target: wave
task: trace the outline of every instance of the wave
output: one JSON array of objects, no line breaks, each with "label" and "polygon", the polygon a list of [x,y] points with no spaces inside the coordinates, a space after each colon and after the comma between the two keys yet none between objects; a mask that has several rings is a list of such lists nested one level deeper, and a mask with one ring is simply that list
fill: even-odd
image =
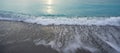
[{"label": "wave", "polygon": [[17,13],[7,12],[2,13],[4,12],[0,13],[0,20],[8,20],[17,21],[21,21],[29,23],[34,23],[44,25],[53,25],[51,24],[58,25],[62,25],[60,24],[67,25],[109,25],[120,26],[120,17],[77,17],[79,16],[74,17],[60,16],[32,16],[24,14]]},{"label": "wave", "polygon": [[[120,53],[120,38],[119,34],[120,30],[120,27],[116,27],[116,26],[120,26],[120,17],[69,17],[51,16],[39,16],[39,17],[22,14],[12,13],[1,13],[0,16],[0,20],[8,20],[17,21],[21,21],[29,23],[33,23],[45,25],[49,25],[53,24],[58,25],[62,24],[69,25],[114,25],[112,26],[42,26],[36,30],[36,29],[35,25],[31,26],[25,25],[24,24],[22,25],[18,23],[15,23],[15,22],[11,24],[10,23],[6,23],[4,24],[0,22],[2,24],[8,27],[4,27],[1,25],[4,28],[0,29],[3,30],[10,29],[6,31],[8,32],[4,32],[1,34],[6,34],[10,36],[5,36],[9,38],[5,39],[7,41],[6,45],[7,44],[11,45],[10,44],[15,42],[15,43],[23,41],[30,41],[34,43],[36,46],[43,45],[47,46],[50,45],[51,47],[52,48],[56,50],[60,53],[74,53],[78,50],[80,49],[81,50],[89,51],[93,53]],[[12,39],[10,38],[16,35],[16,38]],[[21,35],[21,32],[23,36],[24,34],[23,38],[22,36]],[[18,40],[17,42],[14,40]],[[23,44],[25,42],[22,42],[22,43]],[[26,31],[25,32],[25,33],[22,32]],[[18,36],[21,36],[19,38]],[[23,30],[18,30],[21,29]],[[24,38],[25,36],[25,40]],[[3,39],[4,41],[4,38]]]}]

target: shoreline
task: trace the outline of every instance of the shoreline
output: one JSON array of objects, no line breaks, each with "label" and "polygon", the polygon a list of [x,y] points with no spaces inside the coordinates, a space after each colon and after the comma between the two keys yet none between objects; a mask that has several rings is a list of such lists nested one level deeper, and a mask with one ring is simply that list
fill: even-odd
[{"label": "shoreline", "polygon": [[102,18],[104,17],[100,18],[102,17],[98,18],[93,18],[95,17],[91,18],[87,17],[89,18],[85,17],[87,18],[60,18],[62,17],[54,18],[41,17],[37,17],[25,18],[20,17],[22,18],[17,17],[19,18],[0,18],[0,20],[11,21],[19,22],[30,23],[42,25],[48,25],[46,26],[51,25],[83,25],[90,26],[94,25],[99,26],[108,26],[106,25],[113,26],[120,26],[119,19],[120,21],[120,18],[118,17]]},{"label": "shoreline", "polygon": [[60,25],[52,24],[45,25],[34,23],[30,23],[22,21],[10,20],[0,20],[0,22],[9,22],[14,23],[14,22],[18,23],[29,24],[37,25],[42,26],[89,26],[87,27],[92,26],[104,26],[102,27],[107,26],[116,27],[120,27],[120,26],[110,25],[93,25],[95,24],[91,25],[87,25],[86,24],[84,25],[85,24],[81,25],[74,24],[76,25],[68,24],[58,24]]},{"label": "shoreline", "polygon": [[[112,53],[116,53],[120,51],[118,48],[120,48],[119,46],[120,46],[119,42],[120,40],[120,27],[118,26],[108,26],[110,25],[105,26],[101,26],[93,25],[89,26],[85,25],[43,25],[31,23],[22,22],[14,21],[10,21],[0,20],[0,53],[34,53],[32,52],[39,53],[69,53],[73,52],[74,53],[107,53],[105,52]],[[80,41],[82,42],[79,42]],[[108,41],[110,42],[107,42]]]}]

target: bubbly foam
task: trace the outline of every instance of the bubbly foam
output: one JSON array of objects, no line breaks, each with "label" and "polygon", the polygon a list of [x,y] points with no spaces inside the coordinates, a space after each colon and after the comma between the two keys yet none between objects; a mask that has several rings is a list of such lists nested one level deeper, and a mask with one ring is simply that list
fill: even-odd
[{"label": "bubbly foam", "polygon": [[50,24],[58,25],[62,24],[67,25],[109,25],[120,26],[120,17],[112,17],[106,18],[108,17],[92,17],[94,18],[90,17],[80,17],[76,18],[72,17],[73,18],[65,17],[34,17],[30,18],[32,17],[28,18],[8,18],[0,17],[1,20],[7,20],[20,21],[31,23],[33,23],[45,25],[52,25]]},{"label": "bubbly foam", "polygon": [[0,10],[0,20],[8,20],[17,21],[21,21],[31,23],[33,23],[45,25],[52,25],[50,24],[58,25],[62,24],[67,25],[109,25],[120,26],[120,17],[71,17],[63,16],[65,17],[61,16],[62,17],[58,16],[38,16],[40,17],[32,16],[20,13],[16,13],[7,11],[3,11],[1,12]]}]

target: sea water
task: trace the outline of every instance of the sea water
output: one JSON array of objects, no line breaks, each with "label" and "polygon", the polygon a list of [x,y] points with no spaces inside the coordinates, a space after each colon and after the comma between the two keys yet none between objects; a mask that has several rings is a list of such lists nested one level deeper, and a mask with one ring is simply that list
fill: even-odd
[{"label": "sea water", "polygon": [[[35,37],[37,36],[38,37],[32,40],[31,40],[36,46],[43,45],[49,45],[54,49],[62,53],[76,53],[74,52],[78,49],[83,49],[81,48],[88,50],[93,53],[120,53],[120,32],[120,11],[120,0],[0,0],[0,20],[4,20],[21,21],[29,23],[33,23],[45,25],[50,25],[52,24],[53,26],[45,26],[47,27],[41,26],[37,31],[36,28],[34,29],[34,26],[30,25],[25,25],[12,23],[5,23],[7,27],[3,27],[4,26],[0,25],[2,28],[0,29],[2,30],[1,33],[6,35],[3,37],[7,37],[7,39],[3,38],[0,40],[2,40],[9,43],[13,42],[18,43],[24,42],[24,37],[28,37],[25,40],[25,41]],[[19,35],[15,35],[17,34],[21,33],[25,36],[21,37],[19,37]],[[12,41],[8,39],[15,36],[16,37],[12,39],[13,41]],[[7,29],[7,33],[4,32],[4,29]],[[99,25],[109,25],[107,26],[98,26]],[[93,25],[91,26],[85,26],[87,25]],[[23,33],[23,31],[26,31],[26,33]],[[71,26],[66,26],[66,25],[70,25]],[[2,22],[0,23],[4,25]],[[43,36],[41,35],[43,32]],[[60,25],[61,26],[58,26],[56,25]],[[12,27],[15,26],[16,28]],[[19,41],[16,41],[14,40],[18,40]],[[10,45],[12,44],[8,44],[9,46]],[[61,25],[62,23],[64,25]],[[30,32],[34,31],[33,32],[33,33]],[[19,40],[20,38],[22,40]],[[111,25],[113,26],[108,26]],[[51,33],[48,32],[50,31]],[[50,38],[47,37],[49,36]],[[53,39],[51,38],[54,37]],[[97,26],[95,26],[96,24]],[[32,27],[33,29],[31,29]],[[21,29],[23,30],[20,30]],[[16,33],[15,32],[16,30]],[[50,35],[51,34],[53,35]]]},{"label": "sea water", "polygon": [[[97,25],[96,24],[100,25],[98,24],[107,25],[117,25],[118,27],[119,23],[120,17],[119,19],[120,13],[120,0],[91,0],[93,1],[85,0],[73,0],[75,1],[71,0],[0,0],[0,19],[8,20],[12,20],[23,21],[31,23],[36,23],[45,25],[52,24],[73,24],[71,25],[76,24],[74,25],[79,24],[77,25],[84,24],[89,25],[93,24]],[[104,23],[106,24],[101,24]]]}]

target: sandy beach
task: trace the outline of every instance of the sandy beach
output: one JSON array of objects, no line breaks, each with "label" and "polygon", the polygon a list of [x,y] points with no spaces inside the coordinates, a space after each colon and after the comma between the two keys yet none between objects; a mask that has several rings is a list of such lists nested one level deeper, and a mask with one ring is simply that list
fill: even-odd
[{"label": "sandy beach", "polygon": [[[26,23],[22,22],[8,21],[1,20],[0,23],[0,53],[119,53],[120,50],[117,48],[120,48],[120,31],[120,27],[118,26],[99,26],[91,25],[93,26],[77,25],[49,25],[45,26],[37,24]],[[78,37],[80,38],[77,38]]]}]

